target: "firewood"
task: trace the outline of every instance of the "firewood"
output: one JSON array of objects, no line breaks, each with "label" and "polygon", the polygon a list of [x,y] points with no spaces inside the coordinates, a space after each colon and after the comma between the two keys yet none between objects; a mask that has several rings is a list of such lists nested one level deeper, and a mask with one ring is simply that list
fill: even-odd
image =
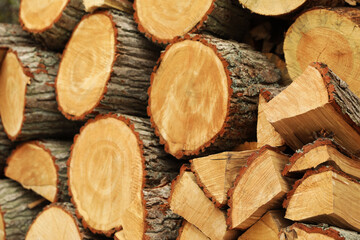
[{"label": "firewood", "polygon": [[77,124],[66,119],[57,109],[55,94],[54,83],[55,76],[57,72],[59,60],[59,56],[55,53],[28,46],[13,46],[6,50],[6,54],[2,62],[0,72],[0,109],[3,126],[6,133],[11,140],[25,140],[49,136],[62,136],[71,135],[77,130]]},{"label": "firewood", "polygon": [[51,239],[68,240],[92,240],[109,239],[102,236],[98,236],[93,234],[89,231],[84,228],[81,223],[76,216],[75,209],[71,203],[64,203],[54,203],[44,208],[42,212],[40,212],[31,225],[26,235],[25,240],[47,240]]},{"label": "firewood", "polygon": [[334,7],[339,6],[344,6],[346,1],[347,0],[290,0],[292,1],[285,0],[272,0],[274,1],[262,0],[253,1],[245,0],[238,0],[243,6],[256,13],[262,15],[269,16],[292,17],[298,12],[318,6]]},{"label": "firewood", "polygon": [[288,156],[283,154],[278,150],[267,145],[250,156],[247,160],[247,166],[241,168],[234,184],[234,187],[229,190],[229,206],[227,223],[231,229],[247,229],[261,218],[264,213],[269,210],[281,207],[282,199],[291,188],[292,180],[282,177],[281,172],[288,161]]},{"label": "firewood", "polygon": [[117,9],[131,14],[135,11],[134,10],[132,6],[132,3],[127,0],[82,0],[86,12],[93,12],[98,9],[101,8],[110,8]]},{"label": "firewood", "polygon": [[134,6],[135,12],[134,17],[138,25],[139,31],[145,34],[145,36],[154,42],[166,44],[174,42],[178,38],[190,33],[209,33],[223,38],[240,40],[248,28],[250,16],[248,12],[243,10],[239,5],[234,2],[226,0],[200,0],[195,2],[191,1],[173,2],[175,1],[159,2],[152,2],[145,0],[134,0]]},{"label": "firewood", "polygon": [[279,234],[282,228],[284,228],[290,225],[292,222],[284,218],[285,212],[281,210],[270,210],[258,221],[237,239],[240,240],[279,240]]},{"label": "firewood", "polygon": [[24,239],[27,231],[33,220],[36,216],[42,209],[42,205],[39,205],[30,209],[28,205],[40,199],[41,197],[30,191],[23,188],[19,184],[12,180],[8,179],[0,179],[0,239],[15,240]]},{"label": "firewood", "polygon": [[286,165],[282,173],[285,176],[293,176],[303,174],[310,169],[315,169],[320,166],[325,165],[330,165],[338,169],[355,178],[360,179],[360,159],[347,152],[347,151],[333,141],[329,139],[320,138],[312,143],[306,145],[289,159],[290,164]]},{"label": "firewood", "polygon": [[179,169],[179,162],[163,151],[152,131],[149,119],[131,117],[131,123],[123,117],[115,115],[99,115],[95,119],[89,120],[74,139],[70,157],[68,162],[69,192],[72,197],[72,201],[76,207],[78,216],[82,218],[85,227],[89,228],[93,233],[103,233],[109,236],[122,228],[123,235],[128,239],[142,239],[146,237],[154,239],[176,238],[181,220],[177,215],[171,212],[167,205],[167,199],[170,194],[170,184]]},{"label": "firewood", "polygon": [[4,169],[6,165],[6,160],[10,154],[13,147],[13,143],[8,139],[6,134],[4,131],[3,126],[0,118],[0,177],[2,177],[4,172]]},{"label": "firewood", "polygon": [[281,79],[280,84],[283,86],[287,86],[291,84],[292,80],[289,75],[288,72],[286,65],[286,64],[280,57],[275,54],[271,53],[264,53],[264,54],[270,61],[274,63],[277,68],[281,71]]},{"label": "firewood", "polygon": [[206,196],[199,186],[197,185],[196,178],[192,172],[188,170],[185,164],[181,169],[178,177],[173,181],[171,189],[171,195],[169,200],[170,208],[173,212],[179,215],[199,229],[204,234],[211,239],[218,240],[236,239],[239,234],[236,230],[227,230],[225,212],[216,207]]},{"label": "firewood", "polygon": [[150,84],[150,76],[159,54],[159,50],[136,30],[136,24],[130,14],[114,10],[109,10],[85,16],[76,28],[64,52],[56,82],[56,90],[59,109],[68,119],[83,119],[91,113],[104,113],[113,112],[141,116],[146,116],[147,96],[147,90]]},{"label": "firewood", "polygon": [[317,170],[309,170],[305,173],[304,177],[296,182],[293,188],[287,195],[287,199],[284,201],[283,206],[286,210],[285,218],[295,221],[302,221],[318,223],[325,223],[347,229],[358,231],[360,230],[360,203],[358,200],[360,193],[360,183],[342,172],[336,170],[332,167],[328,167],[324,166]]},{"label": "firewood", "polygon": [[76,25],[84,14],[84,7],[81,0],[68,0],[48,1],[26,0],[21,0],[19,12],[19,20],[24,30],[32,33],[35,39],[46,47],[52,50],[62,51],[71,35],[71,33]]},{"label": "firewood", "polygon": [[67,171],[66,162],[68,159],[70,151],[71,142],[54,140],[45,140],[41,141],[35,141],[22,144],[15,149],[7,160],[7,165],[4,175],[20,183],[24,188],[33,190],[33,191],[42,196],[51,202],[62,201],[68,201],[69,199],[67,187]]},{"label": "firewood", "polygon": [[160,138],[160,142],[165,144],[165,150],[178,158],[188,155],[197,155],[206,148],[208,152],[219,152],[233,149],[237,145],[246,140],[251,140],[255,138],[258,95],[261,88],[275,86],[280,77],[279,71],[275,69],[273,64],[268,61],[265,56],[250,49],[249,45],[219,39],[209,36],[197,36],[187,37],[175,43],[169,45],[159,59],[159,65],[155,67],[151,79],[151,86],[148,91],[149,99],[148,114],[151,118],[156,133]]},{"label": "firewood", "polygon": [[358,97],[349,90],[346,83],[337,77],[325,64],[319,63],[313,63],[290,85],[283,91],[270,101],[267,104],[264,110],[266,117],[278,133],[280,133],[288,145],[295,150],[300,149],[304,145],[311,142],[320,137],[333,137],[336,142],[344,147],[350,152],[356,155],[360,155],[360,145],[356,143],[360,142],[360,115],[360,101]]},{"label": "firewood", "polygon": [[[30,34],[22,29],[21,26],[14,24],[0,23],[0,47],[2,47],[10,45],[18,45],[16,46],[23,45],[32,45],[34,44],[34,40],[32,39],[31,34]],[[1,59],[0,62],[2,61]]]},{"label": "firewood", "polygon": [[182,226],[179,231],[179,235],[177,238],[177,240],[188,240],[192,239],[201,240],[210,240],[210,238],[209,238],[205,235],[196,227],[190,223],[185,220],[183,220],[183,222]]},{"label": "firewood", "polygon": [[318,225],[313,225],[301,223],[295,223],[288,227],[281,230],[280,235],[280,240],[298,240],[302,239],[313,240],[355,240],[360,239],[360,234],[355,232],[342,229],[324,224]]},{"label": "firewood", "polygon": [[225,152],[191,160],[191,169],[195,175],[198,185],[203,188],[203,190],[208,198],[211,198],[217,207],[224,207],[227,203],[227,192],[232,186],[241,167],[246,166],[247,158],[257,150],[247,150],[249,151],[233,152]]},{"label": "firewood", "polygon": [[356,96],[360,96],[360,87],[359,80],[360,72],[356,65],[357,61],[360,57],[360,51],[358,45],[360,37],[360,22],[359,18],[360,14],[360,9],[354,8],[335,8],[333,9],[317,9],[309,11],[300,16],[289,29],[286,34],[284,45],[284,52],[288,70],[290,77],[294,79],[301,75],[305,70],[309,64],[315,61],[324,63],[349,85],[350,90],[355,93]]},{"label": "firewood", "polygon": [[235,151],[241,151],[254,150],[258,149],[257,144],[258,146],[257,142],[245,142],[237,146],[232,150]]}]

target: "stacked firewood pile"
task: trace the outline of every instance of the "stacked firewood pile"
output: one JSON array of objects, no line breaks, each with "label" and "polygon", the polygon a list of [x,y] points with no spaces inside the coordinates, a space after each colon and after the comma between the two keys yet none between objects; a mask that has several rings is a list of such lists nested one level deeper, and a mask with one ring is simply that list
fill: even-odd
[{"label": "stacked firewood pile", "polygon": [[360,11],[355,0],[318,1],[306,0],[277,1],[215,0],[180,1],[118,0],[63,0],[51,1],[21,0],[19,15],[21,26],[0,23],[0,240],[34,239],[38,240],[113,239],[123,240],[154,239],[360,239],[360,181],[360,69],[357,62],[360,58]]}]

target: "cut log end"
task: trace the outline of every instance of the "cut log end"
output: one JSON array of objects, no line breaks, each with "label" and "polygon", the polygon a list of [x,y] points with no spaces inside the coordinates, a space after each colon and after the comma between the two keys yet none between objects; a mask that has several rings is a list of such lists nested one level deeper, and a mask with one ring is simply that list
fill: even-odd
[{"label": "cut log end", "polygon": [[275,0],[271,1],[263,0],[252,1],[246,0],[239,0],[239,1],[243,6],[256,13],[261,15],[272,16],[277,16],[291,13],[293,12],[300,7],[307,1],[305,0],[294,0],[290,1],[284,0]]},{"label": "cut log end", "polygon": [[63,10],[66,6],[70,0],[39,1],[35,0],[22,0],[20,4],[20,8],[19,17],[20,21],[22,24],[24,29],[33,32],[42,32],[52,27],[52,26],[61,16]]},{"label": "cut log end", "polygon": [[170,1],[165,2],[157,1],[151,2],[144,0],[137,0],[134,2],[135,14],[135,19],[139,24],[138,29],[154,41],[162,43],[168,43],[174,40],[176,37],[184,35],[192,30],[197,29],[201,26],[213,9],[214,0],[200,0],[195,2],[191,1],[185,1],[176,4],[174,8],[174,2]]},{"label": "cut log end", "polygon": [[25,240],[37,240],[60,239],[66,239],[81,240],[82,238],[76,221],[72,215],[64,208],[59,205],[51,205],[41,212],[33,222],[28,231]]},{"label": "cut log end", "polygon": [[[149,105],[148,109],[152,119],[153,123],[162,139],[166,144],[166,150],[173,155],[179,158],[185,155],[192,155],[198,153],[223,131],[228,112],[229,100],[232,92],[230,88],[230,81],[226,66],[222,59],[212,47],[203,42],[188,40],[173,44],[162,56],[161,64],[152,75],[151,86],[149,90]],[[166,105],[162,104],[166,101]]]},{"label": "cut log end", "polygon": [[25,98],[26,90],[26,86],[30,83],[30,79],[18,58],[15,51],[8,50],[2,62],[0,72],[0,110],[1,114],[2,122],[4,129],[8,136],[11,140],[15,140],[21,131],[22,125],[24,121]]},{"label": "cut log end", "polygon": [[15,149],[7,161],[7,166],[5,170],[5,176],[6,176],[20,183],[24,188],[32,190],[45,198],[51,202],[57,201],[57,197],[58,187],[57,189],[58,179],[57,167],[55,164],[55,160],[49,151],[44,146],[37,142],[31,142],[21,145]]},{"label": "cut log end", "polygon": [[83,18],[74,31],[72,36],[65,50],[59,69],[58,75],[56,81],[56,91],[59,108],[64,115],[70,119],[82,119],[98,105],[103,96],[106,91],[106,85],[109,79],[115,59],[116,33],[116,29],[113,24],[111,16],[104,12],[100,12],[95,14],[89,15]]}]

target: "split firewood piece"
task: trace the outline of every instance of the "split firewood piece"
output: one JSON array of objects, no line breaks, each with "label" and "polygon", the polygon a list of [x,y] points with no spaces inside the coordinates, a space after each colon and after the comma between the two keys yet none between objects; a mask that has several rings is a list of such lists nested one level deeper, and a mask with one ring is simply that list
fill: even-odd
[{"label": "split firewood piece", "polygon": [[227,0],[200,0],[195,2],[190,0],[178,2],[174,0],[165,2],[159,1],[135,0],[134,5],[135,12],[134,16],[135,20],[138,24],[139,31],[145,34],[145,36],[154,42],[167,44],[176,41],[176,39],[190,33],[209,33],[223,38],[240,40],[249,27],[250,14],[242,9],[240,5]]},{"label": "split firewood piece", "polygon": [[134,11],[133,7],[131,2],[127,0],[82,0],[86,12],[93,12],[97,9],[102,8],[111,8],[126,12],[130,14],[132,14]]},{"label": "split firewood piece", "polygon": [[296,182],[292,190],[288,193],[287,197],[282,206],[287,209],[285,217],[288,219],[295,221],[305,221],[319,223],[325,223],[351,230],[360,231],[360,203],[358,200],[360,193],[360,183],[342,172],[336,170],[332,167],[323,166],[318,170],[308,170],[302,179]]},{"label": "split firewood piece", "polygon": [[227,203],[227,193],[231,186],[232,187],[238,173],[241,167],[245,166],[247,162],[247,158],[257,150],[247,150],[249,151],[233,152],[225,152],[191,160],[191,169],[195,174],[198,185],[202,187],[207,197],[211,198],[217,207],[224,207]]},{"label": "split firewood piece", "polygon": [[341,6],[345,5],[346,0],[290,0],[292,1],[284,0],[275,0],[271,1],[265,0],[258,0],[254,1],[248,0],[238,0],[242,5],[252,11],[258,14],[268,16],[292,16],[299,12],[313,7],[320,6],[332,7]]},{"label": "split firewood piece", "polygon": [[285,141],[269,122],[266,118],[264,111],[266,104],[276,95],[281,91],[277,91],[279,90],[283,90],[283,88],[279,89],[265,89],[261,90],[261,92],[259,96],[258,113],[257,126],[257,147],[259,148],[265,145],[269,145],[274,147],[283,146],[285,145]]},{"label": "split firewood piece", "polygon": [[229,150],[244,141],[255,139],[258,96],[260,89],[271,86],[275,87],[280,75],[279,71],[275,69],[274,64],[269,62],[265,56],[250,49],[249,45],[219,39],[209,36],[197,36],[188,37],[168,46],[159,60],[159,65],[155,67],[151,79],[151,86],[148,91],[149,99],[148,114],[151,118],[156,133],[160,138],[160,142],[165,144],[165,150],[178,158],[187,155],[196,155],[209,146],[208,152]]},{"label": "split firewood piece", "polygon": [[306,12],[299,17],[287,31],[284,43],[284,53],[288,71],[291,78],[295,79],[303,73],[309,64],[315,61],[325,63],[343,80],[349,85],[350,90],[356,94],[356,96],[360,96],[360,85],[359,81],[360,71],[356,66],[357,62],[360,57],[359,43],[360,37],[360,19],[360,9],[354,8],[335,8],[333,9],[316,9]]},{"label": "split firewood piece", "polygon": [[281,207],[282,199],[291,188],[292,180],[286,178],[281,175],[281,172],[288,161],[288,156],[283,154],[278,150],[267,145],[252,155],[247,159],[247,166],[240,169],[239,173],[234,184],[234,187],[229,190],[229,195],[230,199],[228,203],[230,207],[228,211],[228,216],[227,223],[231,229],[247,229],[261,218],[264,213],[269,210]]},{"label": "split firewood piece", "polygon": [[282,229],[292,224],[292,222],[284,218],[285,212],[282,210],[270,210],[258,221],[237,239],[240,240],[265,240],[263,239],[272,240],[279,240],[279,234]]},{"label": "split firewood piece", "polygon": [[177,238],[177,240],[188,240],[192,239],[201,240],[210,240],[210,238],[209,238],[196,227],[190,223],[185,220],[183,220],[183,222],[182,226],[179,230],[179,235]]},{"label": "split firewood piece", "polygon": [[[0,23],[0,47],[2,47],[10,45],[18,45],[16,46],[23,45],[32,45],[34,44],[34,40],[32,38],[31,34],[30,34],[22,29],[21,26],[16,24]],[[0,62],[2,61],[1,59]]]},{"label": "split firewood piece", "polygon": [[274,127],[276,131],[280,133],[288,145],[295,150],[302,148],[302,146],[313,141],[319,137],[333,137],[335,141],[352,153],[356,155],[360,155],[360,145],[356,143],[360,142],[360,115],[360,101],[358,97],[349,90],[346,83],[337,77],[325,64],[319,63],[313,63],[289,86],[274,98],[267,103],[264,110],[266,117]]},{"label": "split firewood piece", "polygon": [[4,173],[4,169],[6,165],[6,160],[10,154],[13,147],[13,143],[9,140],[5,132],[4,131],[3,126],[0,118],[0,177],[2,177]]},{"label": "split firewood piece", "polygon": [[19,19],[23,29],[33,34],[35,39],[46,47],[52,50],[62,51],[71,35],[72,31],[85,13],[84,11],[84,7],[81,0],[64,0],[48,1],[26,0],[21,0],[19,12]]},{"label": "split firewood piece", "polygon": [[47,240],[51,239],[62,240],[87,240],[108,239],[103,236],[98,236],[93,234],[89,231],[84,228],[81,223],[76,216],[75,209],[71,203],[64,202],[62,203],[54,203],[44,208],[43,210],[35,219],[27,232],[25,240]]},{"label": "split firewood piece", "polygon": [[156,239],[176,238],[181,221],[180,217],[170,211],[167,200],[170,195],[171,187],[171,181],[177,174],[179,167],[179,162],[164,152],[156,137],[153,133],[149,119],[131,117],[131,123],[123,117],[115,115],[99,115],[93,120],[89,120],[74,139],[70,157],[68,162],[69,192],[72,196],[72,201],[76,207],[78,216],[82,218],[83,224],[93,232],[110,235],[116,231],[123,229],[119,234],[128,239],[141,239],[145,238]]},{"label": "split firewood piece", "polygon": [[38,201],[41,197],[34,193],[21,187],[21,185],[14,181],[9,179],[0,179],[0,240],[15,240],[24,239],[27,231],[33,220],[36,216],[41,210],[43,206],[40,204],[33,208],[29,207],[32,203]]},{"label": "split firewood piece", "polygon": [[68,119],[83,119],[91,113],[101,112],[105,113],[112,112],[122,113],[139,116],[146,116],[147,96],[147,90],[150,85],[150,76],[159,54],[159,50],[140,33],[136,30],[136,25],[131,15],[120,11],[111,10],[88,15],[83,18],[76,28],[64,52],[56,82],[56,90],[59,109]]},{"label": "split firewood piece", "polygon": [[349,153],[344,149],[333,141],[329,139],[320,138],[312,143],[306,145],[289,159],[290,164],[286,165],[282,173],[285,176],[292,176],[305,173],[305,171],[311,169],[315,169],[320,166],[325,165],[330,165],[338,169],[355,178],[360,179],[360,159],[354,156]]},{"label": "split firewood piece", "polygon": [[280,240],[300,240],[304,239],[311,240],[355,240],[360,239],[360,234],[352,231],[342,229],[324,224],[317,225],[313,225],[301,223],[295,223],[288,227],[281,230],[280,235]]},{"label": "split firewood piece", "polygon": [[71,144],[71,142],[54,140],[45,140],[41,141],[28,142],[21,145],[14,150],[7,161],[7,165],[4,175],[20,183],[24,188],[32,190],[45,198],[51,202],[62,201],[68,201],[69,199],[67,187],[67,171],[66,162],[69,156]]},{"label": "split firewood piece", "polygon": [[258,149],[257,144],[258,146],[257,142],[245,142],[237,146],[232,150],[235,151],[241,151],[254,150]]},{"label": "split firewood piece", "polygon": [[209,238],[215,240],[219,240],[236,239],[239,234],[236,230],[227,230],[225,211],[219,209],[208,199],[202,190],[197,184],[195,175],[184,165],[181,169],[178,177],[173,182],[171,188],[171,195],[169,200],[170,208],[173,212],[179,215],[196,227]]}]

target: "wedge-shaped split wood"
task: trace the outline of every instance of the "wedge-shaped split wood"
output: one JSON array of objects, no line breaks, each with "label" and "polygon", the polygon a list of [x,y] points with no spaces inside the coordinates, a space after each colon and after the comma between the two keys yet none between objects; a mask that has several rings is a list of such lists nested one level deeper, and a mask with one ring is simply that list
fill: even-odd
[{"label": "wedge-shaped split wood", "polygon": [[180,166],[177,160],[164,152],[152,130],[148,119],[132,117],[131,122],[123,116],[110,115],[99,115],[94,119],[88,121],[75,138],[68,164],[69,190],[78,215],[82,220],[85,226],[95,233],[103,233],[109,236],[118,230],[123,229],[119,234],[128,239],[142,239],[147,237],[151,239],[157,239],[176,238],[181,221],[178,215],[171,212],[167,204],[167,199],[170,195],[171,181],[176,175]]},{"label": "wedge-shaped split wood", "polygon": [[183,222],[182,226],[179,230],[179,235],[177,238],[177,240],[188,240],[192,239],[201,240],[210,240],[210,238],[209,238],[196,227],[190,223],[185,220],[183,220]]},{"label": "wedge-shaped split wood", "polygon": [[240,168],[245,166],[247,162],[247,158],[257,150],[247,150],[249,151],[233,152],[225,152],[191,160],[191,169],[195,174],[198,185],[202,187],[207,197],[211,198],[217,207],[224,207],[227,203],[227,193],[231,186],[232,187]]},{"label": "wedge-shaped split wood", "polygon": [[21,185],[14,181],[9,179],[0,179],[0,240],[15,240],[24,239],[27,231],[36,215],[40,212],[43,206],[42,204],[38,205],[34,208],[30,208],[31,204],[38,201],[42,198],[34,193],[21,187]]},{"label": "wedge-shaped split wood", "polygon": [[319,223],[325,223],[347,229],[358,231],[360,230],[360,203],[359,199],[360,191],[360,183],[343,173],[336,170],[332,167],[323,166],[318,170],[308,170],[302,179],[296,182],[292,190],[288,193],[287,198],[284,202],[283,205],[286,210],[285,218],[295,221],[303,221]]},{"label": "wedge-shaped split wood", "polygon": [[305,70],[309,64],[315,61],[325,63],[343,80],[348,84],[350,89],[355,95],[360,96],[360,81],[359,83],[360,70],[356,66],[360,59],[359,41],[360,39],[360,9],[356,8],[321,8],[312,10],[306,12],[299,17],[288,30],[284,42],[284,53],[290,78],[294,79],[301,75]]},{"label": "wedge-shaped split wood", "polygon": [[70,153],[71,142],[54,140],[45,140],[41,141],[35,141],[22,144],[14,150],[7,160],[7,166],[5,170],[5,176],[10,178],[20,183],[24,188],[32,190],[45,198],[51,202],[62,201],[68,201],[69,199],[67,187],[67,170],[66,161],[68,160]]},{"label": "wedge-shaped split wood", "polygon": [[22,26],[26,31],[33,33],[35,39],[49,49],[62,51],[71,35],[71,33],[84,14],[85,14],[82,0],[60,0],[48,1],[26,0],[21,0],[19,12],[19,19]]},{"label": "wedge-shaped split wood", "polygon": [[286,194],[291,188],[292,181],[282,176],[281,172],[288,161],[288,156],[283,154],[278,150],[267,145],[252,155],[247,159],[247,166],[241,168],[234,184],[234,187],[229,190],[229,195],[230,199],[228,203],[230,207],[228,213],[227,223],[231,229],[247,229],[261,218],[263,214],[269,210],[281,207],[282,201]]},{"label": "wedge-shaped split wood", "polygon": [[171,0],[166,2],[160,1],[134,0],[134,6],[135,12],[134,17],[138,24],[138,29],[145,34],[145,36],[155,42],[167,44],[176,41],[176,39],[190,33],[201,33],[206,32],[223,38],[240,40],[248,28],[250,16],[248,12],[243,10],[239,5],[227,0],[199,0],[195,2],[190,0],[180,1]]},{"label": "wedge-shaped split wood", "polygon": [[338,169],[355,178],[360,179],[360,159],[352,155],[345,150],[340,146],[333,141],[329,139],[320,138],[312,143],[306,145],[296,153],[289,159],[290,164],[286,165],[282,173],[285,176],[293,176],[306,173],[304,171],[311,169],[315,169],[320,166],[325,165],[330,165]]},{"label": "wedge-shaped split wood", "polygon": [[139,116],[146,116],[147,96],[147,90],[150,85],[150,76],[158,58],[160,50],[156,47],[137,31],[135,22],[130,14],[114,10],[109,10],[88,15],[83,18],[74,31],[62,57],[56,82],[56,90],[59,109],[67,118],[76,120],[83,119],[91,113],[104,113],[113,112],[129,114]]},{"label": "wedge-shaped split wood", "polygon": [[92,12],[100,8],[110,8],[115,9],[132,14],[134,12],[131,1],[126,0],[82,0],[82,1],[84,5],[86,13],[87,12]]},{"label": "wedge-shaped split wood", "polygon": [[170,208],[173,212],[181,216],[188,222],[192,224],[210,239],[219,240],[236,239],[239,233],[235,230],[228,230],[226,223],[226,213],[215,206],[206,196],[199,186],[197,185],[196,178],[192,172],[188,170],[185,164],[181,169],[178,177],[173,181],[172,185],[171,196],[169,200]]},{"label": "wedge-shaped split wood", "polygon": [[333,137],[335,141],[352,153],[356,155],[360,155],[360,145],[356,143],[360,142],[360,99],[353,93],[349,89],[346,83],[337,77],[325,64],[319,63],[314,63],[307,67],[303,74],[293,81],[294,82],[274,98],[268,102],[264,110],[266,117],[278,133],[280,133],[288,145],[295,150],[302,148],[304,145],[313,141],[319,137]]},{"label": "wedge-shaped split wood", "polygon": [[148,91],[149,99],[148,114],[151,118],[156,133],[160,138],[160,142],[165,144],[165,150],[178,158],[187,155],[196,155],[209,146],[208,152],[219,152],[233,148],[244,141],[255,139],[258,96],[260,89],[270,86],[275,86],[280,77],[279,71],[275,69],[274,64],[270,63],[265,56],[250,49],[249,45],[219,39],[209,36],[189,36],[177,42],[168,46],[160,58],[158,66],[154,68],[151,78],[151,86]]},{"label": "wedge-shaped split wood", "polygon": [[280,235],[280,240],[304,240],[302,239],[311,240],[355,240],[360,239],[360,234],[352,231],[342,229],[324,224],[316,225],[312,225],[301,223],[294,223],[294,224],[281,230]]},{"label": "wedge-shaped split wood", "polygon": [[13,46],[8,49],[0,49],[6,51],[2,63],[0,61],[0,110],[2,122],[5,131],[11,140],[24,140],[50,136],[61,136],[74,134],[77,129],[76,123],[69,121],[58,111],[56,101],[54,85],[55,77],[58,69],[59,57],[56,53],[42,50],[35,47],[23,46]]},{"label": "wedge-shaped split wood", "polygon": [[240,240],[279,240],[279,234],[282,228],[289,226],[292,222],[284,218],[285,212],[282,210],[271,210],[261,217],[262,218],[258,221],[237,239]]}]

